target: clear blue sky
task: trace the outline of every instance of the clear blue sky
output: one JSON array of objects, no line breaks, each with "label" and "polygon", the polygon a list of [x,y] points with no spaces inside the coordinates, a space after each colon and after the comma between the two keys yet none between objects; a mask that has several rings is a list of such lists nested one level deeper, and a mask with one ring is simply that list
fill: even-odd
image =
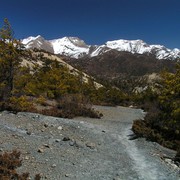
[{"label": "clear blue sky", "polygon": [[88,44],[104,44],[107,40],[126,39],[141,39],[150,44],[161,44],[171,48],[180,48],[180,0],[0,0],[0,23],[1,27],[4,18],[8,18],[14,29],[16,38],[21,39],[30,36],[42,35],[46,39],[51,39],[60,38],[66,36],[76,36],[84,40]]}]

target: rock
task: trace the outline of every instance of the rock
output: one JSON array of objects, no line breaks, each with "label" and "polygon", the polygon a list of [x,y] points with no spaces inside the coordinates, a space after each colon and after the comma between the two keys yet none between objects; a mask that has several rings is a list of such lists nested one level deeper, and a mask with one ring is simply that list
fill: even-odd
[{"label": "rock", "polygon": [[26,133],[27,135],[31,135],[32,133],[32,132],[28,130]]},{"label": "rock", "polygon": [[51,167],[55,168],[56,166],[56,164],[53,164]]},{"label": "rock", "polygon": [[55,142],[60,142],[61,140],[60,139],[56,139]]},{"label": "rock", "polygon": [[63,127],[62,126],[58,126],[57,130],[58,129],[59,130],[63,130]]},{"label": "rock", "polygon": [[167,158],[164,159],[164,160],[166,163],[171,164],[172,162],[172,160]]},{"label": "rock", "polygon": [[46,128],[49,126],[46,122],[44,125],[45,129]]},{"label": "rock", "polygon": [[90,148],[91,149],[95,149],[95,145],[96,146],[94,143],[86,143],[86,146]]},{"label": "rock", "polygon": [[71,175],[69,174],[65,174],[65,177],[69,177]]},{"label": "rock", "polygon": [[38,118],[36,119],[40,118],[40,115],[36,115],[35,118]]},{"label": "rock", "polygon": [[42,146],[49,148],[51,147],[47,144],[45,144]]},{"label": "rock", "polygon": [[70,141],[69,144],[70,146],[74,146],[76,143],[76,141]]},{"label": "rock", "polygon": [[65,137],[61,140],[64,141],[70,141],[71,139],[69,137]]},{"label": "rock", "polygon": [[39,153],[43,153],[45,151],[41,148],[39,148],[38,151]]},{"label": "rock", "polygon": [[15,134],[12,134],[12,136],[16,139],[19,137]]},{"label": "rock", "polygon": [[107,131],[103,130],[101,131],[104,133]]},{"label": "rock", "polygon": [[26,155],[24,159],[26,160],[29,160],[29,157],[27,156]]}]

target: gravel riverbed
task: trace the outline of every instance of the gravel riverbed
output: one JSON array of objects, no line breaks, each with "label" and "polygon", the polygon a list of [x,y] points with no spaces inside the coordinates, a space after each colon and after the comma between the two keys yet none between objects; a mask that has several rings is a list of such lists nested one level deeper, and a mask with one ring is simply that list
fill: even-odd
[{"label": "gravel riverbed", "polygon": [[17,170],[20,172],[30,172],[32,178],[35,174],[40,173],[43,179],[54,180],[72,179],[73,180],[158,180],[176,180],[180,179],[180,170],[170,159],[175,155],[175,151],[164,148],[156,143],[146,141],[142,138],[140,139],[130,140],[132,133],[131,128],[133,120],[143,118],[145,114],[142,110],[122,107],[111,107],[95,106],[94,108],[103,113],[105,115],[100,119],[95,119],[79,117],[71,120],[67,119],[52,117],[31,113],[19,113],[15,114],[5,111],[0,114],[0,152],[15,150],[16,149],[21,151],[21,157],[23,160],[23,165]]}]

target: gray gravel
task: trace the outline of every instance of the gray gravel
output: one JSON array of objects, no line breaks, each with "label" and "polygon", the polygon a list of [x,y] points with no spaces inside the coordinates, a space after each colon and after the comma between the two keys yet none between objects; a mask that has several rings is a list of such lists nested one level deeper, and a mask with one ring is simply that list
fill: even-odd
[{"label": "gray gravel", "polygon": [[14,114],[7,112],[2,112],[0,115],[0,149],[2,152],[8,150],[17,149],[22,152],[23,166],[17,170],[21,172],[29,172],[33,176],[38,173],[41,173],[42,179],[57,180],[69,179],[78,180],[144,180],[173,180],[180,179],[179,168],[169,159],[176,155],[174,151],[162,147],[156,143],[148,142],[143,139],[129,140],[132,133],[131,129],[132,121],[139,118],[143,118],[145,113],[141,110],[122,107],[109,107],[95,106],[94,108],[105,114],[102,119],[95,119],[79,117],[72,120],[45,116],[31,113],[22,113]]}]

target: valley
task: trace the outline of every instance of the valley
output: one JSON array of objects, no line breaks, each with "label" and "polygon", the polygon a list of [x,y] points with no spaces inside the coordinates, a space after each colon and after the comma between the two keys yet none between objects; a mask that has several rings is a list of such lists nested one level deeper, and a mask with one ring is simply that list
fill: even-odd
[{"label": "valley", "polygon": [[[179,179],[180,147],[180,87],[180,69],[179,60],[180,56],[178,48],[171,50],[161,45],[149,45],[141,40],[124,40],[108,41],[103,45],[88,45],[82,40],[76,37],[67,37],[51,40],[46,40],[41,36],[27,38],[23,40],[16,40],[13,35],[13,29],[6,18],[3,27],[0,32],[0,127],[1,142],[0,140],[1,159],[9,155],[5,153],[15,149],[21,152],[23,163],[17,170],[21,172],[30,172],[32,177],[39,172],[42,179],[100,179],[104,180],[135,179],[158,179]],[[4,178],[17,171],[11,170],[9,175],[3,166],[0,166],[4,173],[0,174]],[[15,158],[19,156],[16,152]]]}]

